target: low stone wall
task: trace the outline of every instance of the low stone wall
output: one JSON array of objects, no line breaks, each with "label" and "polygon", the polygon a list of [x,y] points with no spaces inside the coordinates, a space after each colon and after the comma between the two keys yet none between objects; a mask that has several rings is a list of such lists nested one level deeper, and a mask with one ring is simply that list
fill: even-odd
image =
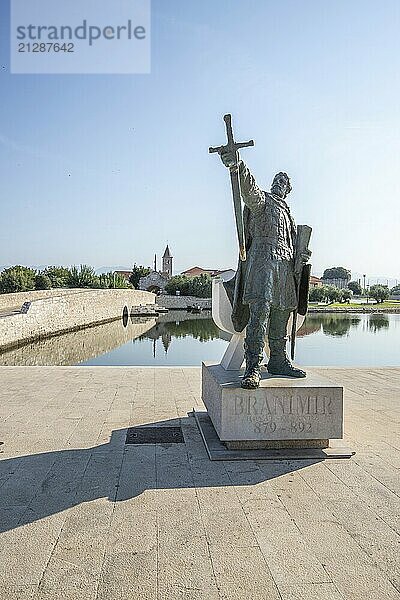
[{"label": "low stone wall", "polygon": [[107,289],[105,290],[81,290],[68,293],[27,302],[22,307],[21,312],[0,318],[0,349],[8,348],[61,333],[78,330],[91,325],[114,320],[122,316],[123,309],[126,305],[129,311],[137,312],[136,306],[155,304],[155,295],[149,292],[129,289]]},{"label": "low stone wall", "polygon": [[165,295],[161,295],[157,297],[156,301],[159,306],[173,310],[186,310],[187,308],[200,306],[202,309],[206,309],[211,310],[211,298],[199,298],[191,296],[179,296]]},{"label": "low stone wall", "polygon": [[22,292],[0,294],[0,310],[8,308],[14,308],[21,307],[26,302],[68,294],[78,293],[86,290],[79,288],[55,288],[57,289],[43,290],[37,290]]},{"label": "low stone wall", "polygon": [[183,309],[177,310],[169,309],[168,312],[160,313],[157,319],[157,324],[165,323],[191,321],[196,320],[207,320],[211,318],[211,316],[208,311],[203,311],[200,313],[193,313],[181,310]]}]

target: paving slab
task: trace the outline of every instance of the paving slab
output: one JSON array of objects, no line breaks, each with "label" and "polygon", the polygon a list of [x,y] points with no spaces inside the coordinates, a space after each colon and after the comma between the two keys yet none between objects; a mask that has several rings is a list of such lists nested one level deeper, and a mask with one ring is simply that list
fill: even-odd
[{"label": "paving slab", "polygon": [[[149,600],[244,600],[250,599],[295,600],[400,600],[400,475],[400,368],[314,368],[314,374],[344,388],[344,440],[357,453],[349,460],[302,459],[210,461],[192,413],[192,406],[202,409],[200,368],[88,367],[0,367],[0,480],[0,600],[123,600],[130,598]],[[185,444],[125,445],[127,428],[135,425],[181,426]]]}]

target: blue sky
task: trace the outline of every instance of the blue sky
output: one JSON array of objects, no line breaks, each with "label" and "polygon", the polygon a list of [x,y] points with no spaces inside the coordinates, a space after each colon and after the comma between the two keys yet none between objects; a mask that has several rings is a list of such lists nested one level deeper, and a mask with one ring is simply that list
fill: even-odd
[{"label": "blue sky", "polygon": [[321,272],[325,267],[343,265],[356,272],[400,278],[399,244],[400,88],[400,3],[396,0],[248,0],[205,0],[196,3],[185,0],[152,0],[152,71],[150,75],[15,75],[9,74],[9,2],[1,0],[0,81],[0,191],[1,211],[0,264],[63,264],[88,263],[98,267],[109,265],[151,264],[155,252],[161,254],[167,241],[173,253],[176,271],[195,265],[224,268],[236,265],[237,250],[228,175],[216,155],[208,155],[208,146],[225,142],[223,113],[232,112],[237,139],[254,138],[256,146],[241,152],[264,190],[279,169],[289,172],[294,190],[288,199],[297,222],[313,226],[313,272]]}]

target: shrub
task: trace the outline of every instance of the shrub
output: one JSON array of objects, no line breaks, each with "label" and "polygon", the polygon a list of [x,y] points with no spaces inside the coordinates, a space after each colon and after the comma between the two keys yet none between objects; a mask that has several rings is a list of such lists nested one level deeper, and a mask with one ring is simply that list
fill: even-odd
[{"label": "shrub", "polygon": [[333,286],[328,285],[324,286],[326,300],[330,303],[340,301],[341,297],[341,291],[337,288]]},{"label": "shrub", "polygon": [[1,274],[0,279],[0,293],[9,293],[27,291],[35,289],[35,283],[36,271],[27,267],[18,265],[5,269]]},{"label": "shrub", "polygon": [[42,274],[50,278],[52,288],[67,287],[70,274],[70,270],[68,268],[61,266],[47,266],[42,272]]},{"label": "shrub", "polygon": [[348,284],[348,289],[352,291],[354,295],[361,295],[362,293],[362,288],[360,284],[356,281],[350,281]]},{"label": "shrub", "polygon": [[309,301],[312,302],[323,302],[325,299],[325,293],[324,286],[317,286],[315,287],[311,287],[309,293]]},{"label": "shrub", "polygon": [[99,288],[127,288],[132,287],[122,275],[117,273],[110,272],[99,275]]},{"label": "shrub", "polygon": [[396,295],[400,295],[400,285],[397,285],[393,287],[390,292],[392,293],[390,294]]},{"label": "shrub", "polygon": [[390,293],[388,287],[383,285],[376,284],[376,285],[371,286],[370,290],[369,291],[369,296],[375,299],[377,303],[383,302],[389,298]]},{"label": "shrub", "polygon": [[349,302],[353,294],[353,292],[349,289],[345,288],[345,289],[340,290],[341,294],[341,302]]},{"label": "shrub", "polygon": [[36,275],[35,280],[35,289],[38,290],[44,290],[51,289],[52,286],[50,278],[46,275],[42,273],[40,273]]},{"label": "shrub", "polygon": [[182,275],[171,277],[167,284],[165,289],[168,294],[176,295],[176,291],[180,291],[180,295],[185,296],[194,296],[200,298],[211,298],[212,280],[209,274],[202,274],[196,277],[189,277]]},{"label": "shrub", "polygon": [[171,277],[166,285],[165,290],[169,294],[176,295],[176,291],[180,291],[180,294],[185,296],[190,295],[188,291],[189,287],[189,277],[182,275],[177,275],[172,277]]},{"label": "shrub", "polygon": [[68,287],[75,288],[94,288],[99,287],[99,278],[97,277],[93,268],[87,265],[80,265],[80,267],[74,266],[71,267],[67,281]]},{"label": "shrub", "polygon": [[142,266],[143,265],[136,265],[136,263],[135,263],[132,269],[132,273],[130,276],[129,281],[134,288],[137,289],[138,287],[140,278],[147,276],[150,272],[150,268]]}]

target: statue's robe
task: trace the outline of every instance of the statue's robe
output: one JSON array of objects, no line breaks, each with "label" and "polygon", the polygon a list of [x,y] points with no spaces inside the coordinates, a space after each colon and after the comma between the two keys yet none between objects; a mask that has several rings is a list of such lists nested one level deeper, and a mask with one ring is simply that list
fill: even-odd
[{"label": "statue's robe", "polygon": [[288,206],[285,201],[259,188],[246,165],[240,160],[239,175],[242,196],[245,206],[243,216],[245,233],[246,261],[239,260],[236,276],[224,285],[232,305],[232,321],[236,331],[240,332],[245,328],[249,319],[249,302],[264,302],[270,306],[286,310],[294,310],[297,305],[297,297],[294,273],[294,259],[296,244],[296,227]]}]

